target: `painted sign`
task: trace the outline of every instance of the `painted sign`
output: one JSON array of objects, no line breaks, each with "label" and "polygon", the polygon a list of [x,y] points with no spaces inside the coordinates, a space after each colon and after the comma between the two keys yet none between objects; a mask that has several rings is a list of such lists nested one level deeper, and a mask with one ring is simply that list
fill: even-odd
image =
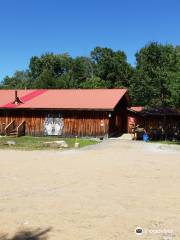
[{"label": "painted sign", "polygon": [[53,136],[62,135],[64,126],[64,120],[63,118],[59,116],[60,117],[54,117],[48,116],[45,118],[44,125],[44,134],[47,135]]}]

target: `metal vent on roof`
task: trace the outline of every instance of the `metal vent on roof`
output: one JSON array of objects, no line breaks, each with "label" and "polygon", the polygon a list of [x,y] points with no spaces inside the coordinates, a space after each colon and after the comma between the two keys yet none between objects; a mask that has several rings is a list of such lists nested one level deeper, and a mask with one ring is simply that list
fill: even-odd
[{"label": "metal vent on roof", "polygon": [[13,104],[18,105],[19,104],[23,104],[23,103],[18,96],[18,93],[16,89],[15,92],[15,101],[14,99]]}]

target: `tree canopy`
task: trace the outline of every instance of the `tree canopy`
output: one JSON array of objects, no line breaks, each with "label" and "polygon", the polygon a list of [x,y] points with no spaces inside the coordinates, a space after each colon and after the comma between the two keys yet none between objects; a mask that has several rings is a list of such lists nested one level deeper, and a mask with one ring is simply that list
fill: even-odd
[{"label": "tree canopy", "polygon": [[178,77],[180,68],[179,67],[179,57],[176,49],[171,45],[164,45],[156,43],[152,43],[147,45],[140,50],[136,55],[136,66],[134,74],[131,80],[130,89],[131,95],[135,103],[142,105],[163,106],[174,104],[176,105],[178,102],[177,98],[176,94],[180,89],[180,83]]},{"label": "tree canopy", "polygon": [[97,47],[93,49],[88,57],[80,56],[73,58],[68,53],[60,54],[46,53],[41,56],[33,56],[30,60],[28,69],[24,71],[16,71],[12,77],[6,76],[2,81],[0,87],[5,89],[26,88],[47,88],[51,89],[60,88],[128,88],[133,105],[150,106],[171,106],[179,108],[180,106],[180,46],[175,46],[168,44],[164,45],[156,42],[152,42],[141,48],[135,55],[136,59],[136,66],[132,66],[127,62],[127,57],[124,51],[115,51],[110,48]]}]

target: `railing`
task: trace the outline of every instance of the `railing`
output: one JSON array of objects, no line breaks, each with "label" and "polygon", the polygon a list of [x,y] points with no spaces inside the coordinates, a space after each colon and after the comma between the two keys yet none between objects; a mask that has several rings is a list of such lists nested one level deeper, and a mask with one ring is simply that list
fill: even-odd
[{"label": "railing", "polygon": [[5,130],[6,124],[4,123],[2,123],[1,126],[0,134],[3,135],[5,135]]},{"label": "railing", "polygon": [[23,123],[22,121],[20,125],[19,123],[19,126],[17,128],[17,135],[18,137],[21,136],[25,135],[25,121],[23,121]]},{"label": "railing", "polygon": [[5,135],[7,135],[7,136],[15,129],[16,125],[15,124],[15,120],[12,121],[5,127],[4,132],[5,130]]},{"label": "railing", "polygon": [[4,134],[3,133],[3,126],[4,125],[0,124],[0,135]]}]

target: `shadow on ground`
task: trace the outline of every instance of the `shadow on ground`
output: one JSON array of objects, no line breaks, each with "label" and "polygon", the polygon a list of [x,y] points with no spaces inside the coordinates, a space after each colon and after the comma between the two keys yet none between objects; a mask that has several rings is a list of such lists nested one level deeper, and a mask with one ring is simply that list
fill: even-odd
[{"label": "shadow on ground", "polygon": [[32,230],[27,229],[29,230],[23,230],[16,233],[15,234],[14,236],[10,237],[6,234],[0,235],[0,240],[47,240],[48,238],[48,234],[52,229],[50,228],[48,228],[44,230],[40,229]]}]

